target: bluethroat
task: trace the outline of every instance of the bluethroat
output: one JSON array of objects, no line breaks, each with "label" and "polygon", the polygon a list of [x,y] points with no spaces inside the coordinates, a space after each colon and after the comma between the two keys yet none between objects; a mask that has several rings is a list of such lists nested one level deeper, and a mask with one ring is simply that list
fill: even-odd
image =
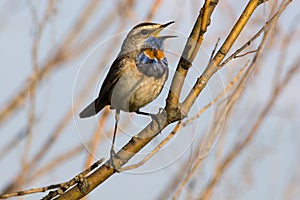
[{"label": "bluethroat", "polygon": [[174,22],[174,21],[163,24],[153,23],[147,22],[141,23],[132,28],[123,43],[120,51],[114,62],[113,62],[100,90],[98,97],[91,103],[79,114],[81,118],[86,118],[94,115],[101,111],[105,106],[109,105],[111,109],[116,109],[114,134],[113,136],[111,152],[111,157],[114,153],[114,147],[115,137],[119,119],[120,111],[133,112],[140,114],[154,116],[151,114],[138,110],[157,98],[161,91],[168,76],[168,64],[167,59],[164,54],[163,44],[166,39],[177,36],[160,36],[159,33],[165,28]]}]

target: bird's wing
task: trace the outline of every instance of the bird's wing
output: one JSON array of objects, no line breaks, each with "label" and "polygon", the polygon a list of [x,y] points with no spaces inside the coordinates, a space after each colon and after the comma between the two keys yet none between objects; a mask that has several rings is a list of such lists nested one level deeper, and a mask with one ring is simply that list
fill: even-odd
[{"label": "bird's wing", "polygon": [[117,83],[121,76],[127,68],[131,66],[130,63],[132,63],[135,56],[131,56],[127,54],[119,56],[118,56],[111,66],[109,71],[101,87],[98,97],[85,108],[79,115],[82,118],[90,117],[96,114],[100,111],[106,106],[111,104],[111,95],[115,85]]},{"label": "bird's wing", "polygon": [[132,56],[131,56],[127,54],[123,55],[119,55],[115,60],[111,66],[109,71],[103,83],[101,88],[97,99],[96,100],[96,107],[102,109],[105,105],[110,105],[111,95],[112,92],[115,85],[120,78],[122,74],[127,67],[128,67],[128,63],[130,63],[132,58]]}]

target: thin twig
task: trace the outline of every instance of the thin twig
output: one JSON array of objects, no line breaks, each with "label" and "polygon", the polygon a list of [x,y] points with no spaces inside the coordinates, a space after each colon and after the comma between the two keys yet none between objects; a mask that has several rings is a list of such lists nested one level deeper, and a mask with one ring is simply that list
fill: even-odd
[{"label": "thin twig", "polygon": [[257,50],[253,50],[246,52],[246,53],[234,56],[234,58],[239,58],[247,55],[253,53],[257,52]]},{"label": "thin twig", "polygon": [[0,150],[0,160],[6,155],[14,148],[25,138],[26,138],[26,136],[28,132],[26,127],[22,127],[24,128],[21,128],[13,139],[6,144],[4,144],[2,148]]},{"label": "thin twig", "polygon": [[32,175],[30,175],[30,180],[32,181],[36,180],[44,175],[46,175],[48,174],[55,169],[60,167],[61,165],[66,163],[69,159],[70,160],[79,154],[83,152],[84,152],[85,149],[83,145],[81,144],[78,145],[73,147],[66,151],[62,154],[47,162],[41,166],[37,169],[32,172],[31,171]]},{"label": "thin twig", "polygon": [[221,68],[233,59],[241,52],[246,48],[252,44],[265,30],[269,28],[271,22],[279,16],[284,10],[292,0],[288,0],[290,1],[286,1],[286,2],[283,7],[282,7],[272,16],[270,20],[265,23],[265,24],[252,38],[239,48],[233,53],[225,60],[218,66]]},{"label": "thin twig", "polygon": [[153,20],[153,18],[156,13],[162,2],[162,0],[155,0],[152,5],[152,6],[149,11],[146,17],[146,21],[150,21],[152,18]]},{"label": "thin twig", "polygon": [[[91,172],[99,166],[104,160],[104,158],[101,159],[97,161],[92,165],[88,168],[79,174],[77,175],[72,179],[70,181],[57,184],[55,184],[39,188],[32,189],[26,190],[21,191],[7,194],[0,195],[0,200],[2,197],[2,199],[11,197],[16,196],[22,196],[24,195],[36,193],[43,192],[53,189],[60,188],[60,189],[55,191],[51,191],[48,195],[43,198],[44,199],[51,199],[56,196],[60,193],[66,190],[77,183],[77,184],[81,184],[84,182],[84,178]],[[48,197],[52,196],[51,197],[51,198]]]},{"label": "thin twig", "polygon": [[213,50],[210,57],[209,61],[210,63],[215,55],[215,52],[219,43],[220,39],[221,38],[218,38]]}]

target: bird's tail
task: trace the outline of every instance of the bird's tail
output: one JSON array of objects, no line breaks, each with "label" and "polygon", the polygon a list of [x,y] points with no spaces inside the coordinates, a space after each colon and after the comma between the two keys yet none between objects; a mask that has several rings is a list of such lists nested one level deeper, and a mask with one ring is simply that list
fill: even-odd
[{"label": "bird's tail", "polygon": [[104,106],[105,105],[97,105],[97,99],[95,100],[89,104],[86,108],[83,108],[85,109],[81,111],[79,115],[81,119],[82,118],[87,118],[92,116],[98,113]]}]

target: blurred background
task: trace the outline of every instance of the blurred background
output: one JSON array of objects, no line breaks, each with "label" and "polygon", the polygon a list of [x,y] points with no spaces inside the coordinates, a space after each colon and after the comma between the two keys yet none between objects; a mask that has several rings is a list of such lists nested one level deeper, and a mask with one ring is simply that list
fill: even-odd
[{"label": "blurred background", "polygon": [[[182,1],[178,0],[91,0],[87,1],[53,0],[32,1],[1,0],[0,5],[0,52],[2,65],[0,69],[0,178],[0,194],[44,186],[67,181],[98,159],[104,157],[108,160],[114,122],[114,112],[107,108],[95,117],[80,120],[78,113],[97,96],[102,83],[111,64],[119,52],[122,42],[132,27],[144,21],[163,23],[175,20],[175,23],[162,33],[175,35],[179,37],[167,41],[165,47],[170,69],[169,78],[160,96],[141,110],[153,113],[164,107],[171,81],[183,48],[204,2],[193,0]],[[299,157],[300,147],[300,96],[299,89],[300,71],[300,50],[299,1],[294,1],[285,9],[273,28],[260,58],[240,97],[230,112],[225,113],[226,103],[245,71],[263,37],[259,37],[239,55],[245,55],[232,60],[214,75],[193,106],[183,127],[149,160],[138,168],[114,175],[87,196],[88,199],[190,199],[298,199],[300,195],[300,161]],[[248,2],[242,1],[220,1],[213,14],[202,45],[189,73],[180,98],[183,100],[205,68],[219,37],[218,48],[229,33]],[[274,14],[284,1],[268,1],[268,2],[258,7],[232,48],[229,55],[249,40]],[[121,112],[121,118],[115,149],[119,149],[150,122],[150,118],[130,113]],[[162,141],[166,138],[176,125],[176,122],[165,129],[128,163],[133,164],[143,159]],[[193,118],[201,109],[216,98],[225,90],[225,94],[203,112]],[[37,199],[43,197],[46,193],[25,195],[22,199]],[[226,115],[226,120],[217,121],[221,115]],[[215,128],[220,122],[222,128],[215,132]],[[233,85],[228,89],[229,82]]]}]

